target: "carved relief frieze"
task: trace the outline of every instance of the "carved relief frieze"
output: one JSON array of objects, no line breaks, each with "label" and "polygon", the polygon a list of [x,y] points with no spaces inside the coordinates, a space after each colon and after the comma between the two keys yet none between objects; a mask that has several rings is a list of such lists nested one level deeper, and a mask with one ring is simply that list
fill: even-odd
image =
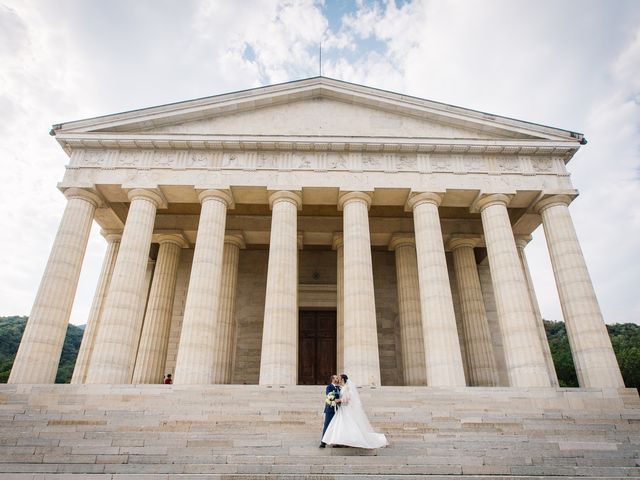
[{"label": "carved relief frieze", "polygon": [[211,153],[207,152],[201,152],[188,152],[186,162],[186,168],[208,168],[212,167],[212,157]]},{"label": "carved relief frieze", "polygon": [[327,169],[332,170],[344,170],[348,169],[348,158],[347,154],[337,153],[327,154]]},{"label": "carved relief frieze", "polygon": [[237,153],[227,153],[223,155],[222,168],[231,168],[229,169],[241,168],[245,166],[243,162],[244,158],[243,154],[241,159],[241,154]]},{"label": "carved relief frieze", "polygon": [[464,156],[462,161],[463,171],[468,172],[485,172],[489,170],[488,163],[486,159],[479,155],[467,155],[469,156]]},{"label": "carved relief frieze", "polygon": [[418,160],[416,155],[410,154],[400,154],[395,156],[395,161],[393,165],[396,170],[405,171],[418,171]]},{"label": "carved relief frieze", "polygon": [[272,169],[283,168],[282,164],[284,155],[277,153],[270,153],[260,153],[257,155],[256,168],[261,168]]},{"label": "carved relief frieze", "polygon": [[142,164],[143,154],[146,152],[139,150],[135,150],[120,150],[118,154],[117,161],[117,165],[120,166],[130,167],[141,166]]},{"label": "carved relief frieze", "polygon": [[434,172],[453,172],[454,169],[453,164],[453,160],[450,155],[434,155],[430,157],[431,170]]},{"label": "carved relief frieze", "polygon": [[79,163],[86,165],[102,167],[106,167],[108,164],[108,160],[110,152],[111,151],[99,149],[92,149],[90,150],[86,150],[83,152],[82,159]]},{"label": "carved relief frieze", "polygon": [[313,169],[314,165],[312,164],[312,160],[311,155],[303,152],[296,152],[292,154],[292,168],[297,169]]},{"label": "carved relief frieze", "polygon": [[232,151],[141,149],[89,149],[73,152],[70,167],[105,169],[160,169],[175,170],[190,169],[254,170],[311,171],[396,172],[418,172],[434,174],[448,174],[465,175],[475,173],[534,176],[539,175],[568,175],[561,156],[502,154],[485,155],[477,153],[412,153],[308,151]]},{"label": "carved relief frieze", "polygon": [[163,167],[168,168],[175,167],[177,163],[178,152],[167,150],[163,150],[154,152],[149,162],[152,166],[156,167]]},{"label": "carved relief frieze", "polygon": [[498,172],[513,173],[517,173],[522,169],[520,168],[521,164],[516,157],[504,155],[495,158],[495,164]]},{"label": "carved relief frieze", "polygon": [[549,173],[553,171],[553,160],[550,158],[539,158],[531,160],[532,170],[537,173]]},{"label": "carved relief frieze", "polygon": [[382,165],[383,160],[382,156],[374,154],[366,153],[361,156],[361,165],[363,169],[369,170],[374,169],[372,170],[380,169]]}]

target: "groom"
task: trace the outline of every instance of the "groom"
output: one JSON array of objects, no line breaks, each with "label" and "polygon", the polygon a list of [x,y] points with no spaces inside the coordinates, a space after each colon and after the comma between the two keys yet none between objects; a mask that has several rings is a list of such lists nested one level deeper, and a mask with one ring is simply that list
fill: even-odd
[{"label": "groom", "polygon": [[[335,374],[331,376],[331,383],[326,387],[325,398],[332,392],[334,392],[336,401],[335,399],[336,404],[340,404],[340,376]],[[330,405],[325,403],[324,414],[325,417],[323,430],[322,435],[323,437],[336,411],[334,407]],[[318,448],[325,448],[326,444],[322,440]]]}]

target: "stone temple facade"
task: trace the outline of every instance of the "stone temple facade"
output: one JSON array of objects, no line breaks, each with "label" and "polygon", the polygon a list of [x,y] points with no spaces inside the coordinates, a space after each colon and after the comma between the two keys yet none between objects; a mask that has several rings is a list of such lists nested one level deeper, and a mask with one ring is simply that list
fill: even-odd
[{"label": "stone temple facade", "polygon": [[53,383],[92,222],[100,224],[108,246],[72,382],[95,384],[161,383],[165,373],[172,373],[176,384],[321,384],[335,371],[346,371],[358,385],[387,385],[553,387],[557,382],[524,250],[532,232],[542,223],[581,387],[619,388],[624,386],[567,206],[577,195],[565,166],[585,141],[580,134],[325,78],[315,78],[56,125],[51,132],[71,159],[59,187],[68,201],[9,380],[16,383]]}]

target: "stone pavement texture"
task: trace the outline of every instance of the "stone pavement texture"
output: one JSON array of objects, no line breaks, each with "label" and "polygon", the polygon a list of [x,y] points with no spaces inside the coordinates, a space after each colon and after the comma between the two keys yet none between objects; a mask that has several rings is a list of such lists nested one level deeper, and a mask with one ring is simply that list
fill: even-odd
[{"label": "stone pavement texture", "polygon": [[635,389],[482,388],[392,387],[361,388],[361,397],[373,426],[388,436],[389,447],[371,451],[348,448],[317,449],[322,422],[323,386],[300,386],[214,385],[208,386],[166,385],[0,385],[0,480],[94,479],[286,479],[303,478],[326,479],[500,478],[640,478],[640,400]]}]

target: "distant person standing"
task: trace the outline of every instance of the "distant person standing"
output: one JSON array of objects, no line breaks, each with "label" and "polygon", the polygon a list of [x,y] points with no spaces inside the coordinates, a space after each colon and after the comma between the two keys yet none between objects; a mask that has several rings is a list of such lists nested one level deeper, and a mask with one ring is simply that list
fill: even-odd
[{"label": "distant person standing", "polygon": [[167,374],[164,379],[164,384],[172,384],[172,376],[171,374]]}]

